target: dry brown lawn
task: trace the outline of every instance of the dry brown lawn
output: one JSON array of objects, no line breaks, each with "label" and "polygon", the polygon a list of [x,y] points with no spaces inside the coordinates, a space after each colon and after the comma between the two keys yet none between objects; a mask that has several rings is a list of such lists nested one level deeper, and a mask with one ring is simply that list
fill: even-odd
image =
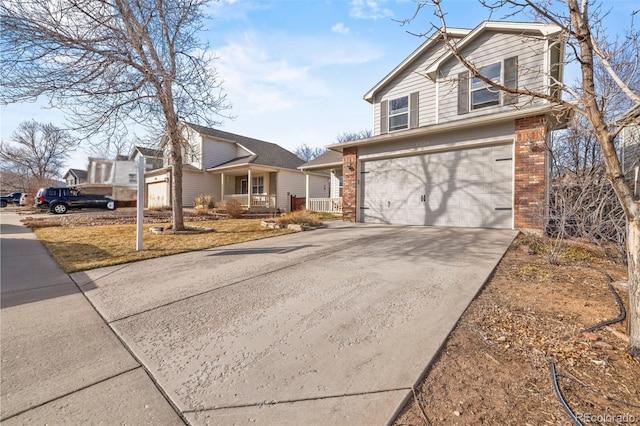
[{"label": "dry brown lawn", "polygon": [[68,273],[100,267],[125,263],[191,251],[204,249],[282,235],[295,232],[287,229],[268,229],[260,225],[260,220],[250,219],[233,219],[231,220],[201,221],[194,223],[185,223],[189,226],[212,228],[214,232],[184,235],[165,234],[157,235],[149,232],[149,227],[161,225],[157,224],[144,225],[143,251],[136,251],[136,225],[125,224],[94,226],[62,226],[34,229],[35,233],[61,267]]}]

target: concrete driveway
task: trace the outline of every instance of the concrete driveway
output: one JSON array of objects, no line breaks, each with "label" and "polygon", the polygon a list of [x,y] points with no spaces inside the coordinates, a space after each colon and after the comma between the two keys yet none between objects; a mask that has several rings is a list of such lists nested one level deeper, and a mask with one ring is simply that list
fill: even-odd
[{"label": "concrete driveway", "polygon": [[188,421],[193,424],[385,424],[394,417],[471,300],[484,283],[516,235],[516,231],[347,224],[336,221],[324,229],[73,274],[76,283]]}]

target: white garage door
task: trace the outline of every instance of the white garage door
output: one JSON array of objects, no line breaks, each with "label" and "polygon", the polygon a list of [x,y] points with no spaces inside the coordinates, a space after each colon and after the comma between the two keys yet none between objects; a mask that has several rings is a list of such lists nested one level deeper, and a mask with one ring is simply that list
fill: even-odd
[{"label": "white garage door", "polygon": [[512,145],[508,144],[414,156],[369,161],[363,163],[361,179],[363,199],[362,208],[364,222],[419,225],[498,228],[512,228],[512,191],[513,172]]},{"label": "white garage door", "polygon": [[159,182],[149,183],[147,188],[148,192],[147,199],[148,201],[147,206],[151,208],[168,206],[169,204],[167,197],[167,183],[163,181]]}]

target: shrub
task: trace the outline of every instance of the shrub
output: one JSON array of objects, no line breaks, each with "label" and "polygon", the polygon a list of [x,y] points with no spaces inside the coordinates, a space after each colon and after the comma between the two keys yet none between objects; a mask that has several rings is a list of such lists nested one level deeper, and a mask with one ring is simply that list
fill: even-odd
[{"label": "shrub", "polygon": [[319,214],[316,213],[309,210],[301,210],[287,213],[286,213],[275,219],[276,223],[285,224],[283,225],[294,224],[305,225],[315,227],[322,225],[322,220]]},{"label": "shrub", "polygon": [[236,199],[231,199],[224,202],[224,209],[227,214],[232,218],[241,218],[245,211],[240,202]]},{"label": "shrub", "polygon": [[214,196],[209,194],[210,195],[201,194],[194,199],[195,213],[200,216],[208,214],[210,208],[214,208]]}]

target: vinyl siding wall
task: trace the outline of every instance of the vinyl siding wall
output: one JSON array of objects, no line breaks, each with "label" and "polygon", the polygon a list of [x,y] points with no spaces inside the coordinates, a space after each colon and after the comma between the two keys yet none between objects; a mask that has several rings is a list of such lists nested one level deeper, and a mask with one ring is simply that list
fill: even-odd
[{"label": "vinyl siding wall", "polygon": [[[518,57],[518,87],[541,91],[544,86],[545,80],[542,72],[545,60],[544,59],[549,53],[544,51],[546,42],[538,37],[528,37],[516,34],[505,34],[491,31],[481,35],[462,50],[462,54],[472,63],[479,68],[502,61],[506,58],[516,56]],[[481,115],[493,114],[506,111],[513,111],[514,105],[502,106],[495,106],[471,110],[466,114],[458,115],[457,84],[456,80],[459,73],[466,71],[465,67],[453,58],[442,66],[439,74],[445,76],[438,81],[440,97],[438,115],[439,123],[469,118]],[[538,99],[534,100],[524,96],[519,96],[517,106],[540,104],[544,102]]]},{"label": "vinyl siding wall", "polygon": [[441,133],[430,136],[422,136],[379,144],[358,147],[358,157],[363,160],[388,156],[416,155],[430,151],[442,151],[451,149],[468,147],[472,144],[492,144],[512,141],[515,128],[514,121],[494,124]]},{"label": "vinyl siding wall", "polygon": [[210,139],[205,137],[203,141],[202,147],[203,169],[212,168],[236,158],[236,147],[235,143],[223,142]]},{"label": "vinyl siding wall", "polygon": [[443,42],[438,44],[427,50],[420,56],[402,73],[394,79],[389,82],[380,92],[376,93],[374,101],[374,136],[381,133],[380,125],[381,115],[380,102],[385,101],[408,95],[414,92],[419,92],[419,127],[430,125],[435,123],[435,114],[434,110],[436,93],[435,88],[435,83],[424,75],[424,70],[440,56],[444,53]]},{"label": "vinyl siding wall", "polygon": [[216,194],[216,188],[219,195],[220,187],[219,180],[218,178],[217,189],[214,179],[214,175],[203,172],[194,172],[185,170],[183,173],[183,195],[182,193],[183,206],[188,207],[192,207],[194,204],[194,200],[198,195],[207,194]]},{"label": "vinyl siding wall", "polygon": [[310,175],[310,198],[325,198],[330,196],[330,180],[329,176]]},{"label": "vinyl siding wall", "polygon": [[277,177],[277,207],[284,211],[290,211],[290,195],[294,195],[300,197],[305,197],[306,183],[304,173],[290,171],[280,170]]},{"label": "vinyl siding wall", "polygon": [[[484,115],[513,110],[514,105],[489,107],[471,111],[466,114],[459,115],[457,111],[457,74],[466,70],[454,57],[439,70],[438,76],[445,76],[439,79],[437,88],[435,83],[423,74],[424,70],[441,56],[445,52],[442,42],[422,53],[402,74],[392,80],[375,95],[373,121],[374,136],[380,134],[381,102],[419,92],[419,127],[463,119],[480,115]],[[546,42],[538,36],[527,37],[516,33],[500,33],[493,31],[488,31],[463,48],[462,53],[473,63],[479,67],[492,64],[513,56],[518,56],[518,87],[525,87],[535,90],[541,90],[545,83],[545,77],[541,71],[549,54],[545,49]],[[531,104],[531,99],[520,96],[517,105],[521,106]],[[541,104],[543,100],[534,100],[532,104]]]},{"label": "vinyl siding wall", "polygon": [[337,176],[332,172],[331,174],[330,183],[330,197],[332,198],[336,198],[340,197],[339,187],[340,187],[339,177]]}]

